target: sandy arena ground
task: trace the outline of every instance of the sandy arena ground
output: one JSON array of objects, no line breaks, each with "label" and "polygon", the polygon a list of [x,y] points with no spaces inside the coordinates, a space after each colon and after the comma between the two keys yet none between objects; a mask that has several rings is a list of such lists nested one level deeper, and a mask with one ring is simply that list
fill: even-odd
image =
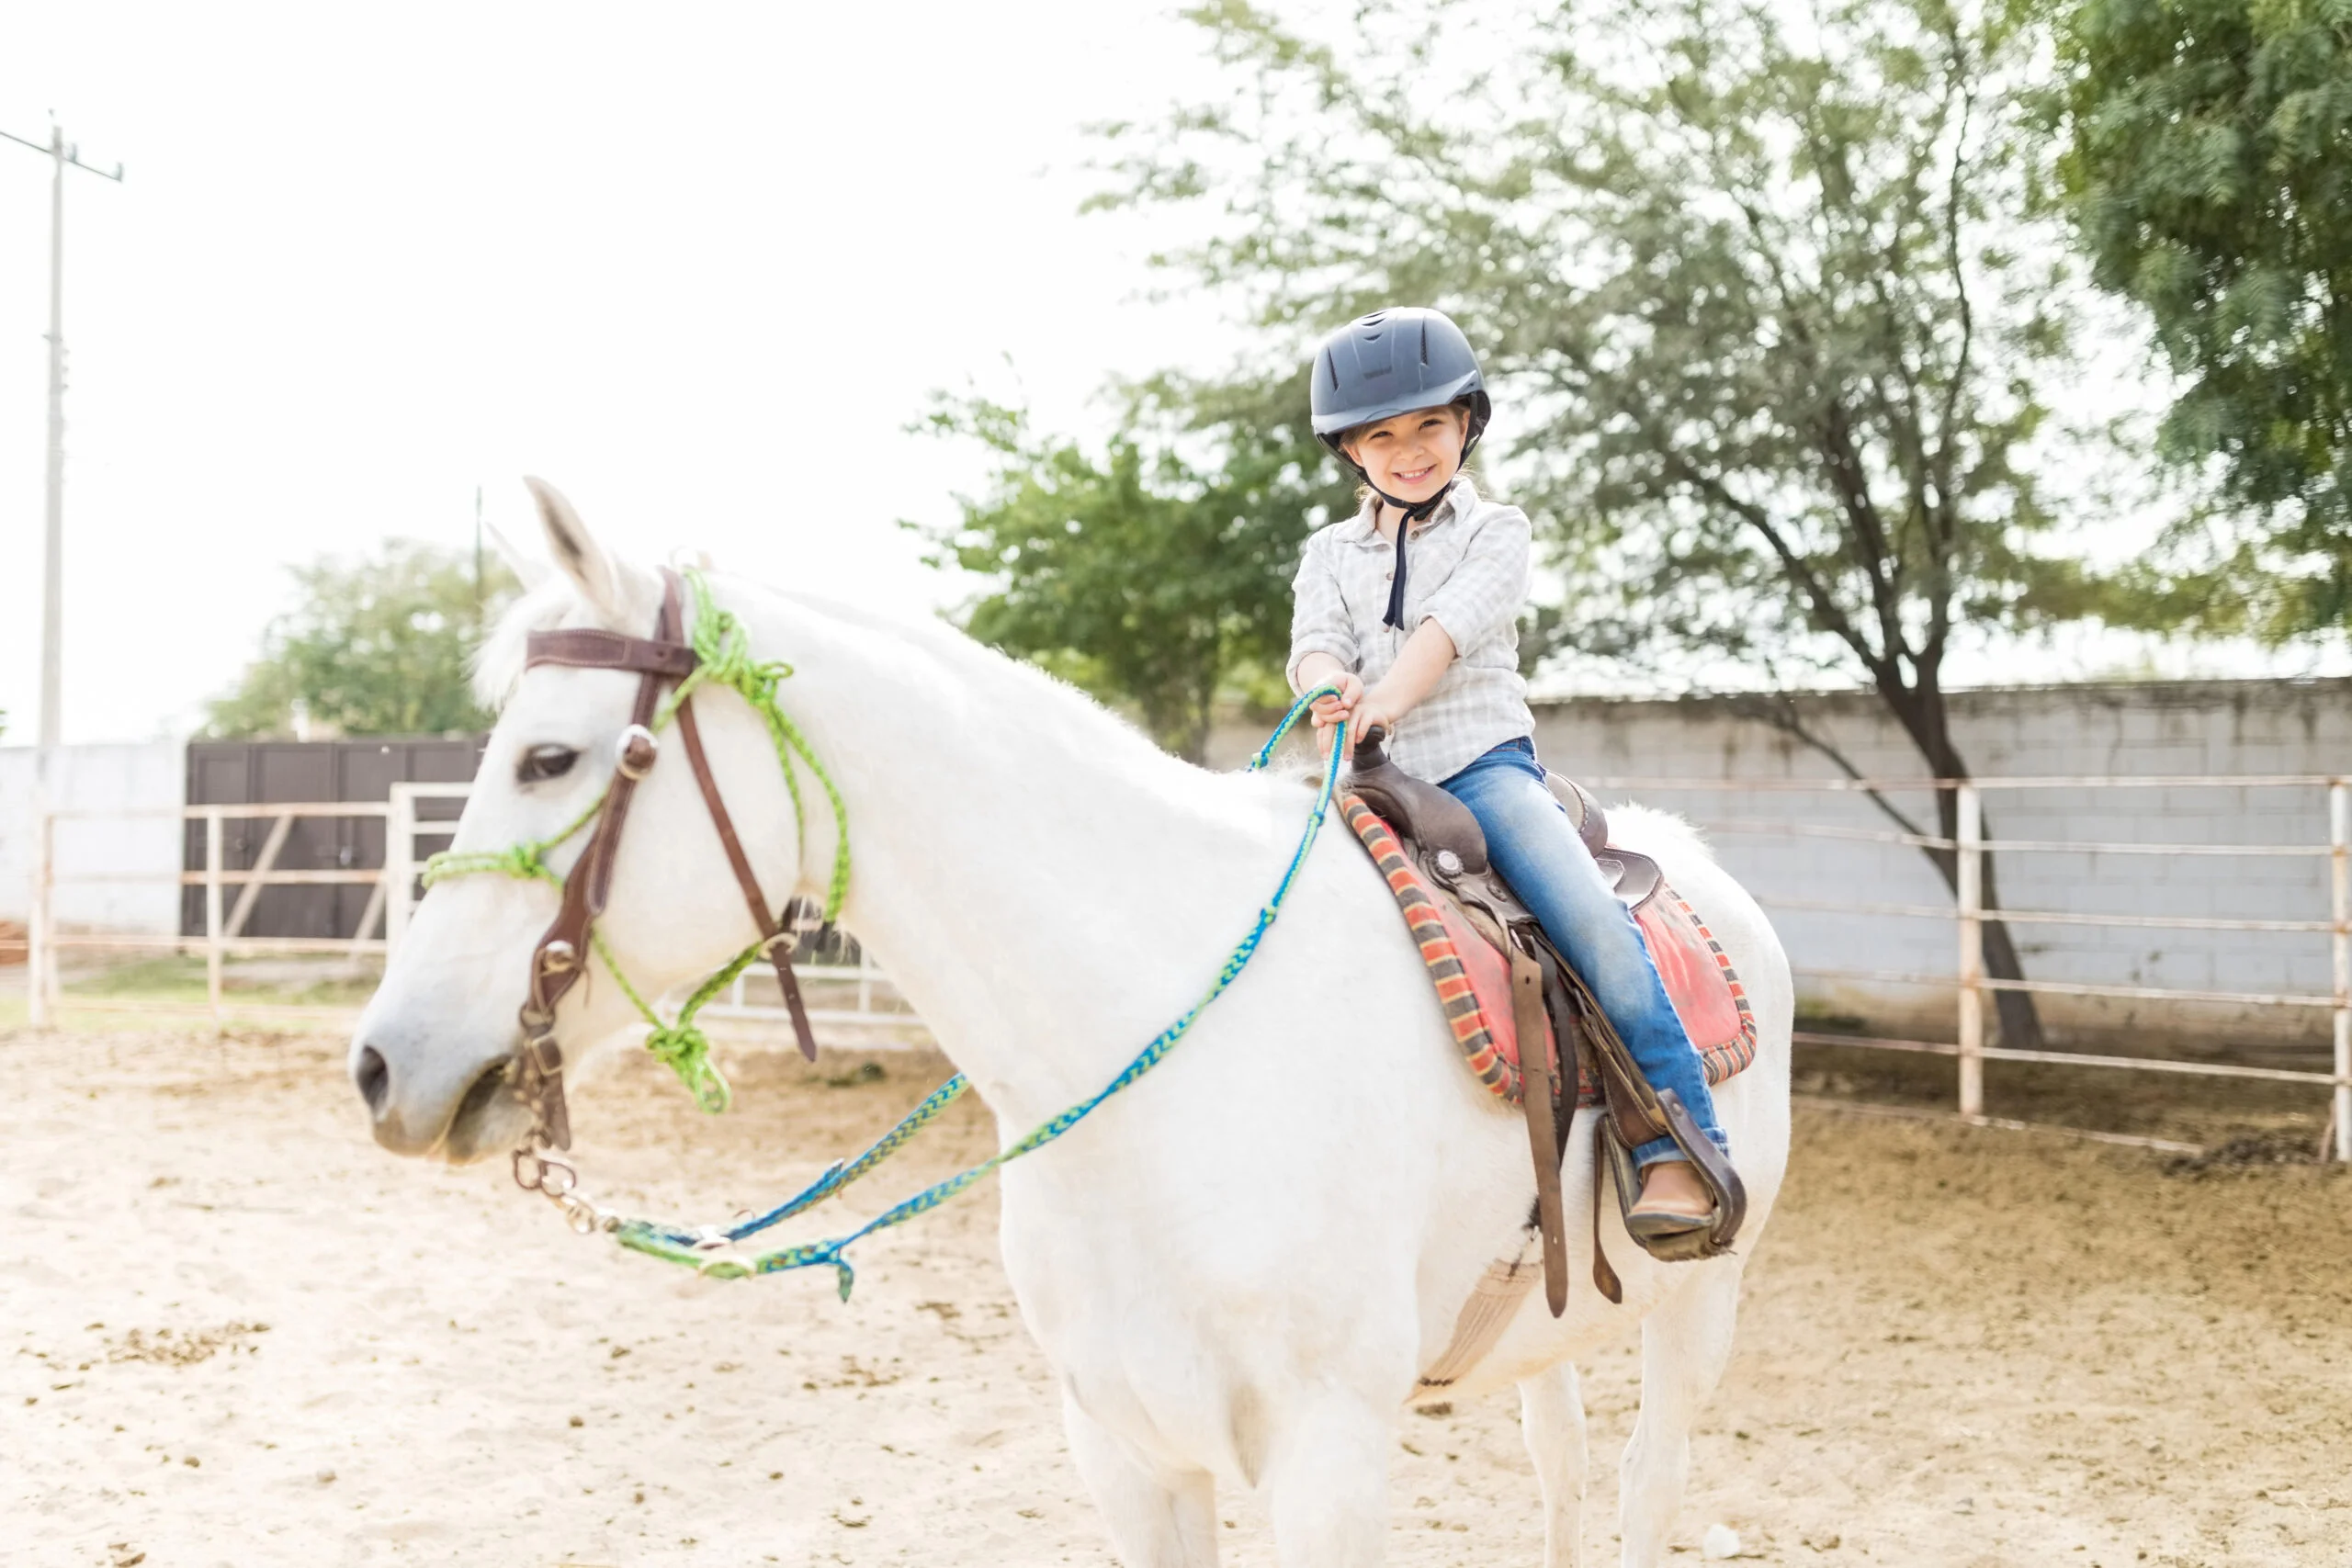
[{"label": "sandy arena ground", "polygon": [[[11,1564],[939,1564],[1109,1563],[1106,1543],[1063,1453],[1053,1393],[995,1262],[992,1190],[865,1247],[857,1297],[844,1307],[820,1277],[715,1285],[569,1233],[492,1168],[451,1171],[392,1161],[367,1140],[333,1040],[15,1033],[0,1051],[0,1559]],[[1750,1561],[1773,1563],[2303,1565],[2352,1563],[2352,1182],[2307,1167],[2178,1176],[2143,1152],[1804,1109],[1789,1190],[1751,1268],[1738,1355],[1698,1448],[1681,1562],[1713,1521],[1736,1527]],[[775,1055],[738,1061],[739,1112],[707,1122],[650,1066],[578,1093],[573,1113],[595,1183],[629,1206],[707,1218],[785,1190],[886,1124],[930,1083],[934,1062],[842,1055],[810,1068]],[[1510,1399],[1404,1420],[1394,1474],[1392,1562],[1421,1568],[1541,1562],[1541,1524]],[[1586,1370],[1597,1463],[1586,1532],[1591,1561],[1614,1562],[1614,1464],[1638,1392],[1630,1345]],[[895,1192],[984,1151],[978,1110],[957,1113],[878,1184]],[[1271,1568],[1271,1540],[1253,1498],[1227,1501],[1230,1563]]]}]

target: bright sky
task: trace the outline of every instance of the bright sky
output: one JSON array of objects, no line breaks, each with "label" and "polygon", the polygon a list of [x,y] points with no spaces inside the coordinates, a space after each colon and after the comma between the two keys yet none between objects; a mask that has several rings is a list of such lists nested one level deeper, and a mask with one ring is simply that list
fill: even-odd
[{"label": "bright sky", "polygon": [[[68,171],[67,336],[71,350],[64,713],[69,742],[183,733],[234,679],[289,593],[285,564],[401,535],[467,545],[477,484],[493,523],[531,537],[519,475],[545,474],[612,540],[649,559],[688,546],[748,574],[901,607],[954,600],[960,585],[923,568],[899,517],[943,520],[979,472],[975,453],[903,433],[942,387],[1024,396],[1048,428],[1099,427],[1093,395],[1110,374],[1225,367],[1245,345],[1235,327],[1196,294],[1155,301],[1144,261],[1168,220],[1078,215],[1098,118],[1153,118],[1213,79],[1193,35],[1156,0],[638,7],[571,4],[198,6],[76,2],[12,10],[0,62],[0,129],[45,141],[51,107],[91,162],[128,165],[124,186]],[[34,738],[38,707],[49,162],[0,141],[0,701],[14,744]],[[2048,648],[1989,650],[1952,671],[1961,681],[2051,680],[2089,673],[2224,674],[2351,669],[2341,648],[2274,656],[2072,633]]]},{"label": "bright sky", "polygon": [[[1042,420],[1065,428],[1096,422],[1088,400],[1110,373],[1225,363],[1241,344],[1204,303],[1149,301],[1142,223],[1078,214],[1093,119],[1151,117],[1208,79],[1188,31],[1153,3],[604,6],[187,6],[77,4],[13,9],[0,59],[0,129],[45,142],[51,107],[89,162],[128,165],[124,186],[68,170],[66,336],[70,346],[64,739],[134,739],[185,728],[237,673],[288,592],[282,564],[398,535],[469,543],[475,486],[510,535],[529,528],[519,474],[547,475],[606,536],[650,558],[689,545],[751,574],[903,606],[955,597],[895,520],[952,516],[947,492],[978,475],[973,454],[902,433],[934,388],[1023,389]],[[33,739],[38,704],[49,161],[0,141],[0,702],[16,744]]]}]

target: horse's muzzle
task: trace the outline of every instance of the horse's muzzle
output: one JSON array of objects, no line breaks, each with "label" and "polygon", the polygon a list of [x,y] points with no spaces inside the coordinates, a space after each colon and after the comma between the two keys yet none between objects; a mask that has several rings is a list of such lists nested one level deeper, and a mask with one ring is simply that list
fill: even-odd
[{"label": "horse's muzzle", "polygon": [[353,1082],[368,1110],[373,1135],[380,1147],[411,1157],[439,1157],[453,1163],[470,1163],[512,1145],[526,1128],[530,1117],[508,1091],[511,1056],[502,1055],[475,1064],[469,1073],[447,1076],[403,1069],[397,1056],[364,1041],[353,1052],[350,1069]]}]

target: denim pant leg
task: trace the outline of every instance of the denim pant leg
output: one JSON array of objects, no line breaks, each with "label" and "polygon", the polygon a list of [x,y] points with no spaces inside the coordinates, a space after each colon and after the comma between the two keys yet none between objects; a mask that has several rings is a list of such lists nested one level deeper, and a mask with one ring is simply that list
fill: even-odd
[{"label": "denim pant leg", "polygon": [[[1566,811],[1550,794],[1530,744],[1521,739],[1494,749],[1442,784],[1469,807],[1485,831],[1491,861],[1584,979],[1652,1087],[1674,1089],[1701,1130],[1723,1148],[1728,1144],[1717,1122],[1706,1077],[1631,913],[1607,886]],[[1681,1156],[1671,1138],[1660,1138],[1638,1146],[1635,1156],[1642,1165]]]}]

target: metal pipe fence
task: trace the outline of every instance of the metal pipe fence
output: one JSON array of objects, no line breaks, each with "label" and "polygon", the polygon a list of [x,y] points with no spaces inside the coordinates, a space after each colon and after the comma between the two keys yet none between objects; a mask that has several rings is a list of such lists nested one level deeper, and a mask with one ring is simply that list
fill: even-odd
[{"label": "metal pipe fence", "polygon": [[[1951,793],[1955,828],[1951,836],[1767,818],[1728,818],[1701,824],[1721,836],[1833,839],[1953,851],[1954,897],[1949,905],[1760,895],[1767,909],[1954,921],[1954,964],[1948,973],[1798,965],[1800,977],[1952,989],[1955,1040],[1947,1042],[1799,1031],[1797,1043],[1951,1056],[1956,1062],[1955,1109],[1961,1119],[1984,1124],[1984,1064],[2027,1063],[2311,1085],[2330,1091],[2328,1148],[2336,1161],[2352,1161],[2352,779],[2329,775],[2172,775],[2143,777],[2028,777],[1966,780],[1589,778],[1592,788],[1645,793]],[[28,954],[30,1018],[36,1027],[52,1022],[62,1004],[60,955],[66,951],[166,950],[206,957],[205,1004],[76,997],[74,1008],[311,1020],[356,1016],[354,1009],[232,1003],[226,995],[226,963],[237,957],[316,953],[386,957],[402,942],[418,894],[419,838],[447,837],[467,784],[396,784],[387,802],[189,806],[176,815],[203,826],[203,866],[176,879],[204,891],[202,936],[61,932],[54,919],[56,825],[62,821],[160,814],[50,812],[38,819]],[[1984,863],[1995,854],[2153,855],[2328,859],[2330,917],[2324,920],[1988,908],[1984,894]],[[2001,993],[2329,1010],[2332,1022],[2332,1070],[2324,1073],[2226,1063],[2022,1049],[1988,1043],[1986,998]],[[2328,935],[2333,984],[2327,993],[2161,987],[1988,976],[1984,932],[1988,921],[2058,927]],[[1996,791],[2141,789],[2157,787],[2325,791],[2329,840],[2324,844],[2240,844],[1990,840],[1983,835],[1983,794]],[[354,939],[254,938],[242,931],[264,886],[372,882],[376,891]],[[297,817],[370,817],[387,820],[386,864],[381,870],[295,871],[276,869],[273,855]],[[901,1007],[881,1005],[890,982],[860,951],[853,962],[796,964],[804,980],[850,992],[854,1005],[811,1010],[819,1024],[920,1031],[920,1019]],[[232,818],[275,819],[253,869],[233,871],[224,865],[223,824]],[[786,1025],[785,1010],[751,999],[742,978],[705,1015],[751,1028]]]},{"label": "metal pipe fence", "polygon": [[[1984,1064],[2011,1062],[2302,1084],[2330,1091],[2324,1148],[2336,1162],[2352,1161],[2352,779],[2338,775],[2062,776],[1969,779],[1741,779],[1638,776],[1589,777],[1588,785],[1623,794],[1702,793],[1948,794],[1953,805],[1951,835],[1747,817],[1701,820],[1716,835],[1873,842],[1953,852],[1954,897],[1949,906],[1758,895],[1766,909],[1955,921],[1955,965],[1950,974],[1798,964],[1799,977],[1953,989],[1956,1039],[1951,1043],[1799,1030],[1795,1042],[1954,1057],[1956,1114],[1964,1121],[1985,1124]],[[1987,1043],[1986,998],[2000,993],[2328,1010],[2332,1018],[2332,1069],[2324,1073],[2226,1063],[2025,1049]],[[2329,919],[2287,919],[1994,908],[1984,897],[1987,858],[2007,854],[2328,860]],[[2327,993],[2161,987],[1988,976],[1984,958],[1984,926],[1990,924],[2328,935],[2333,982]],[[1988,840],[1983,834],[1983,796],[1988,792],[2153,788],[2324,791],[2329,839],[2323,844],[2169,842],[2029,839]]]}]

